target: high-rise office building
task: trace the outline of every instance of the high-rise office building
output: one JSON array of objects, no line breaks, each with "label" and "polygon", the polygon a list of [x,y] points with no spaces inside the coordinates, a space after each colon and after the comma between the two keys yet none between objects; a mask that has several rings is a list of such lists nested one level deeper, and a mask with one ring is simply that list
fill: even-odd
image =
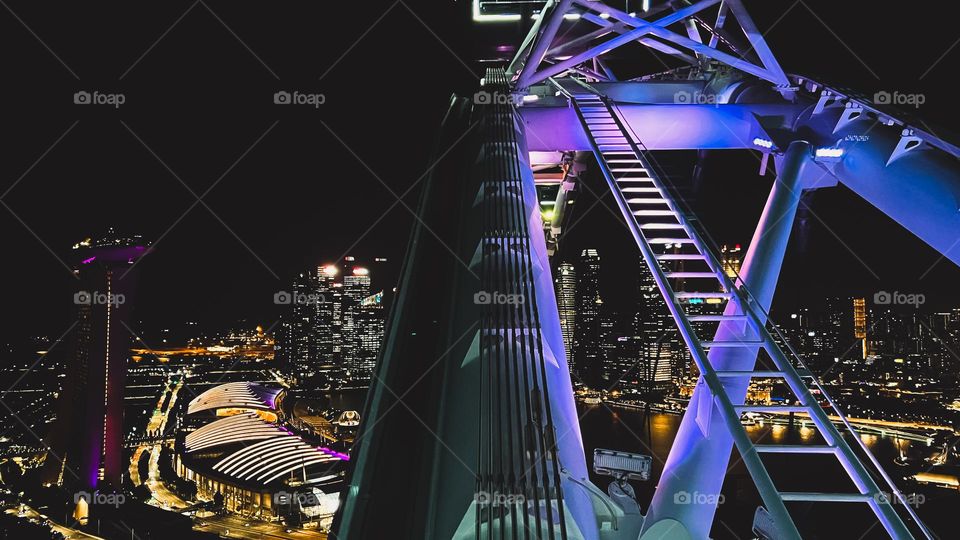
[{"label": "high-rise office building", "polygon": [[731,278],[735,278],[739,274],[743,260],[743,254],[740,243],[730,246],[725,244],[721,248],[721,265],[722,269],[727,276]]},{"label": "high-rise office building", "polygon": [[356,331],[355,360],[352,369],[355,377],[362,380],[368,380],[372,375],[385,332],[385,321],[383,305],[383,292],[381,291],[364,298],[356,309],[354,320]]},{"label": "high-rise office building", "polygon": [[[292,291],[287,297],[292,305],[284,317],[277,347],[278,356],[289,373],[302,378],[320,374],[336,379],[346,378],[352,381],[366,383],[371,376],[385,331],[384,291],[371,295],[371,274],[368,268],[355,265],[353,257],[346,257],[344,266],[320,265],[315,275],[301,274],[295,280]],[[381,257],[376,263],[385,262]]]},{"label": "high-rise office building", "polygon": [[561,330],[568,366],[573,369],[572,349],[576,316],[576,299],[577,277],[575,266],[569,263],[561,263],[557,268],[557,274],[555,280],[555,286]]},{"label": "high-rise office building", "polygon": [[321,358],[326,360],[326,364],[338,365],[340,361],[340,346],[342,335],[342,284],[336,281],[341,271],[334,265],[321,265],[317,271],[317,285],[318,301],[316,305],[316,321],[314,326],[315,338],[317,342],[317,351]]},{"label": "high-rise office building", "polygon": [[638,377],[643,391],[649,393],[652,397],[663,394],[670,386],[675,372],[682,371],[682,367],[677,366],[678,359],[685,357],[680,354],[679,336],[650,271],[646,268],[641,268],[639,285],[640,293],[638,311],[634,322],[636,334],[640,342],[640,355],[638,369]]},{"label": "high-rise office building", "polygon": [[282,315],[282,320],[275,347],[276,351],[275,357],[284,370],[297,377],[303,379],[312,376],[318,371],[320,363],[319,343],[316,331],[316,324],[318,319],[317,292],[316,282],[311,274],[301,273],[295,278],[290,292],[283,291],[275,296],[275,301],[289,305],[287,312]]},{"label": "high-rise office building", "polygon": [[602,377],[602,361],[600,319],[600,312],[602,301],[599,290],[600,257],[596,249],[584,249],[581,253],[577,266],[576,311],[573,346],[574,362],[574,371],[583,382],[589,385],[597,385]]},{"label": "high-rise office building", "polygon": [[852,298],[853,310],[853,323],[854,337],[860,341],[862,350],[861,356],[865,359],[868,351],[867,346],[867,316],[864,298]]},{"label": "high-rise office building", "polygon": [[[96,240],[87,239],[74,245],[75,274],[78,278],[79,289],[73,296],[78,321],[72,332],[72,351],[67,363],[67,373],[59,393],[56,419],[47,438],[48,451],[43,471],[44,481],[85,491],[120,489],[123,472],[128,465],[122,456],[124,383],[132,333],[130,327],[138,269],[137,260],[148,252],[147,246],[139,236],[125,237],[118,235],[112,229],[103,237]],[[86,518],[86,508],[79,504],[75,515],[80,519]]]},{"label": "high-rise office building", "polygon": [[370,296],[371,290],[370,274],[368,269],[364,267],[354,266],[349,274],[344,275],[342,282],[342,331],[341,354],[350,373],[351,378],[362,378],[366,375],[361,368],[359,344],[360,320],[361,306],[364,299]]}]

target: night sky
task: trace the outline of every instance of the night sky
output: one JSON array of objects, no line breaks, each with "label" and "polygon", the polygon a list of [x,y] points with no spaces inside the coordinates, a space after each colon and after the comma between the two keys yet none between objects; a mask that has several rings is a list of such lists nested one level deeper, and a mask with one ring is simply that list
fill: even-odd
[{"label": "night sky", "polygon": [[[271,296],[288,285],[296,272],[350,254],[361,260],[387,256],[399,269],[418,197],[417,183],[428,166],[436,131],[451,93],[473,94],[483,67],[472,60],[496,44],[519,42],[519,35],[471,27],[468,2],[351,2],[336,10],[328,3],[242,4],[214,1],[160,3],[143,8],[123,3],[43,5],[10,1],[0,12],[0,43],[5,83],[0,88],[3,110],[0,219],[7,256],[0,275],[4,288],[4,327],[11,340],[34,334],[59,335],[70,323],[74,279],[63,264],[73,243],[110,226],[154,240],[155,252],[143,260],[138,314],[145,332],[191,320],[219,329],[243,318],[270,327],[281,313]],[[952,74],[960,57],[957,29],[948,17],[933,17],[908,9],[875,9],[876,3],[798,2],[747,2],[785,69],[861,89],[924,93],[927,103],[915,112],[941,135],[957,120]],[[842,187],[814,194],[805,226],[796,228],[778,299],[785,305],[810,296],[884,289],[926,293],[932,307],[958,306],[957,269],[900,227]],[[702,188],[693,205],[718,241],[747,244],[772,178],[758,178],[756,157],[746,152],[709,154]],[[592,198],[585,190],[562,256],[574,256],[582,247],[598,247],[605,262],[603,286],[611,297],[619,288],[634,288],[636,265],[624,228],[601,205],[586,213]],[[78,91],[124,94],[124,105],[74,105],[73,94]],[[280,91],[325,95],[322,106],[274,104],[274,93]],[[691,175],[695,156],[690,152],[664,156],[677,176]]]}]

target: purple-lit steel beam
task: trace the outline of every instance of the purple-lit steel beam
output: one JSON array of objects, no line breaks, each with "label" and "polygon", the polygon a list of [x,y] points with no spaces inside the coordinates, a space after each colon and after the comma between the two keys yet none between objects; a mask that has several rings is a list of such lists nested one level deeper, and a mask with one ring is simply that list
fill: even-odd
[{"label": "purple-lit steel beam", "polygon": [[[787,87],[789,82],[770,53],[763,59],[766,64],[762,67],[732,55],[728,54],[667,29],[669,25],[679,22],[717,3],[720,0],[703,0],[685,8],[676,11],[654,22],[649,22],[603,4],[598,6],[596,2],[589,2],[585,0],[573,0],[576,5],[591,12],[599,12],[635,28],[540,71],[535,71],[539,66],[538,56],[531,54],[520,76],[517,86],[522,89],[563,72],[593,58],[604,54],[626,43],[638,40],[649,34],[709,58],[717,60],[742,71],[772,82],[779,86]],[[758,53],[762,56],[769,51],[759,34],[747,32],[759,46]],[[550,16],[558,22],[562,20],[563,12],[557,11]]]},{"label": "purple-lit steel beam", "polygon": [[[641,44],[679,59],[691,64],[697,64],[696,58],[677,49],[659,41],[651,38],[643,38],[636,40]],[[622,34],[628,31],[628,26],[623,23],[612,23],[608,20],[591,13],[585,13],[581,15],[582,19],[607,28],[619,34]]]},{"label": "purple-lit steel beam", "polygon": [[[688,504],[686,499],[676,497],[676,493],[720,494],[734,443],[732,433],[725,428],[726,423],[718,406],[714,402],[715,397],[701,380],[697,385],[672,446],[646,518],[644,529],[648,530],[662,520],[676,520],[683,524],[692,538],[709,538],[717,504]],[[811,162],[811,150],[808,144],[797,141],[788,150],[780,175],[774,183],[745,258],[741,275],[756,301],[760,312],[768,312],[775,290],[800,198],[802,170]],[[753,371],[759,346],[715,349],[709,352],[710,363],[716,371]],[[742,403],[746,395],[750,377],[733,377],[722,380],[726,394],[733,403]],[[744,341],[743,332],[745,322],[722,322],[713,341]],[[737,309],[739,305],[730,302],[725,313]]]},{"label": "purple-lit steel beam", "polygon": [[542,62],[555,37],[560,26],[564,19],[563,15],[569,10],[573,0],[560,0],[554,4],[553,0],[548,0],[547,8],[541,11],[541,18],[547,18],[540,34],[531,45],[532,49],[519,76],[517,83],[517,88],[526,89],[531,83],[529,79],[538,65]]},{"label": "purple-lit steel beam", "polygon": [[724,7],[728,6],[763,65],[767,70],[774,74],[779,84],[784,85],[788,84],[787,77],[766,42],[763,36],[754,23],[740,0],[725,0]]},{"label": "purple-lit steel beam", "polygon": [[[635,27],[634,29],[576,55],[571,58],[541,72],[534,73],[540,61],[533,62],[537,57],[533,55],[528,59],[517,86],[522,89],[530,85],[562,72],[594,57],[605,53],[619,46],[639,39],[651,33],[656,34],[658,28],[670,35],[677,35],[663,28],[680,21],[689,16],[715,4],[720,0],[703,0],[693,5],[670,14],[652,23],[631,16],[602,4],[602,12],[613,15],[622,22]],[[594,3],[574,0],[579,5],[589,11],[596,11],[597,7]],[[563,20],[563,11],[551,14],[558,23]]]}]

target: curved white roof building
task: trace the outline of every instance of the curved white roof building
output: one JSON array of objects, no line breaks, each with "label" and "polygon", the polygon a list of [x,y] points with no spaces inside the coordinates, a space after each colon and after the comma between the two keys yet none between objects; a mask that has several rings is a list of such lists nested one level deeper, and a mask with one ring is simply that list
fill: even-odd
[{"label": "curved white roof building", "polygon": [[282,428],[263,420],[254,413],[244,413],[223,418],[212,422],[186,435],[185,440],[185,451],[191,452],[225,444],[242,443],[277,437],[285,434]]},{"label": "curved white roof building", "polygon": [[214,387],[202,393],[189,402],[188,409],[188,414],[194,414],[199,412],[232,408],[248,409],[272,411],[276,410],[276,398],[282,392],[282,388],[272,388],[257,383],[241,382],[231,382]]}]

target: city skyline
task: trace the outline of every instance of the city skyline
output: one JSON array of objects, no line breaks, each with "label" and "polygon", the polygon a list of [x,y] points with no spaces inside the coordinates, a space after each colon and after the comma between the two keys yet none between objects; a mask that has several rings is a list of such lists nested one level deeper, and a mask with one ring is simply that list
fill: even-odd
[{"label": "city skyline", "polygon": [[478,0],[431,5],[402,1],[349,5],[349,24],[326,4],[259,7],[201,1],[154,6],[5,4],[0,26],[11,82],[0,89],[7,121],[0,201],[8,263],[0,267],[6,314],[0,360],[0,537],[136,539],[532,538],[646,540],[671,531],[689,539],[949,537],[960,486],[960,254],[958,112],[950,83],[959,50],[949,16],[917,19],[917,11],[810,0],[794,4],[752,1],[505,2]]}]

